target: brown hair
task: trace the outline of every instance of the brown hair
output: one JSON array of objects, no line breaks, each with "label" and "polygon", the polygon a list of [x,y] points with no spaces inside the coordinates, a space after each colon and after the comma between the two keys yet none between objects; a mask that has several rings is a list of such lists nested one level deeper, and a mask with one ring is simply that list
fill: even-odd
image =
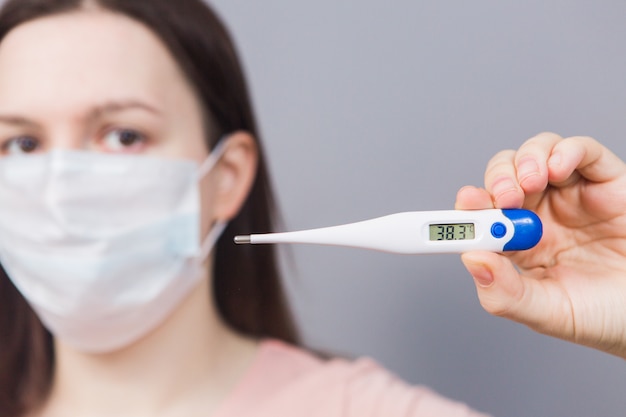
[{"label": "brown hair", "polygon": [[[89,4],[95,4],[103,9],[126,15],[145,25],[158,35],[178,62],[203,103],[209,127],[207,131],[207,144],[211,149],[221,136],[239,130],[250,132],[258,141],[259,136],[243,73],[232,42],[226,29],[214,12],[200,0],[90,0]],[[260,159],[257,175],[247,200],[236,218],[232,220],[216,247],[213,284],[216,304],[225,322],[238,331],[256,337],[273,337],[297,344],[297,333],[281,286],[279,271],[273,248],[269,246],[258,247],[236,246],[231,241],[233,235],[272,230],[275,207],[267,169],[259,142]],[[49,391],[54,365],[52,337],[42,325],[33,311],[5,274],[0,270],[0,416],[19,416],[41,403]],[[37,18],[82,9],[85,0],[9,0],[0,11],[0,41],[16,26]]]}]

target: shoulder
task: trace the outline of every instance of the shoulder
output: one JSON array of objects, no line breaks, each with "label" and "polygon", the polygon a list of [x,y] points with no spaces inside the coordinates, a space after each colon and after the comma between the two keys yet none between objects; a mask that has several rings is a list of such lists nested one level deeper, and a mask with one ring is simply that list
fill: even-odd
[{"label": "shoulder", "polygon": [[275,340],[265,340],[260,346],[258,356],[248,375],[240,400],[255,405],[255,415],[271,415],[275,417],[285,415],[339,417],[363,416],[408,417],[436,416],[447,417],[478,417],[482,414],[475,413],[465,405],[445,399],[427,388],[418,386],[410,386],[369,358],[363,358],[353,361],[337,358],[328,360],[322,359],[307,351]]}]

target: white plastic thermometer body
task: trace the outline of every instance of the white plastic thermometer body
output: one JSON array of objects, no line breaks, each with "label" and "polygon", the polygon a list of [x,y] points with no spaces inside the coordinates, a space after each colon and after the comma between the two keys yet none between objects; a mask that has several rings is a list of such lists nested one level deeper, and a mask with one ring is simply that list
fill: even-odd
[{"label": "white plastic thermometer body", "polygon": [[535,213],[522,209],[489,209],[487,210],[460,210],[404,212],[355,223],[323,228],[283,233],[255,234],[247,236],[237,236],[234,241],[239,244],[300,243],[346,246],[404,254],[459,253],[476,250],[482,250],[498,252],[530,249],[538,243],[542,236],[542,223]]}]

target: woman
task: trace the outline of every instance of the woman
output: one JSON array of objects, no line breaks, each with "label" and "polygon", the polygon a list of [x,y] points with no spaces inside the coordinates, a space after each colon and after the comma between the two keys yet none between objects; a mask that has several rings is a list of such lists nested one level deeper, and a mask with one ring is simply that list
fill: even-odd
[{"label": "woman", "polygon": [[[387,416],[479,416],[463,405],[448,401],[421,387],[407,387],[369,361],[323,361],[295,347],[297,337],[285,303],[271,248],[233,246],[232,235],[271,229],[271,196],[261,149],[241,70],[225,29],[201,1],[53,0],[17,0],[8,2],[0,15],[0,138],[4,156],[0,160],[0,257],[7,274],[0,279],[0,416],[247,416],[307,415],[312,416],[376,415]],[[486,281],[484,269],[508,278],[513,274],[504,261],[487,254],[469,254],[466,259],[487,299],[502,300],[500,280]],[[554,179],[576,189],[576,149],[602,149],[595,141],[563,149],[562,169]],[[515,187],[517,200],[496,199],[497,205],[521,205],[526,190],[536,194],[547,187],[546,168],[538,163],[541,180]],[[492,206],[491,190],[463,189],[457,205],[472,208]],[[513,156],[498,165],[499,175],[515,173]],[[531,148],[545,161],[550,152],[541,144]],[[598,165],[623,166],[603,153]],[[626,178],[622,169],[604,189],[613,189],[616,178]]]},{"label": "woman", "polygon": [[[228,136],[218,164],[201,181],[203,210],[202,236],[206,235],[214,222],[229,221],[227,236],[251,230],[271,230],[272,197],[264,162],[255,124],[240,67],[225,30],[213,14],[197,1],[170,2],[166,1],[133,2],[21,1],[7,3],[0,18],[0,37],[2,41],[2,98],[0,122],[3,155],[42,154],[52,149],[77,149],[108,153],[136,154],[202,161],[222,136]],[[282,293],[271,247],[252,251],[232,245],[229,237],[218,243],[215,253],[203,266],[205,278],[194,288],[173,298],[171,289],[149,302],[173,304],[157,324],[136,324],[129,337],[145,341],[145,349],[137,346],[133,354],[110,353],[100,366],[107,362],[107,373],[122,363],[134,363],[123,379],[147,386],[163,377],[155,364],[171,362],[178,391],[187,388],[180,375],[195,373],[207,366],[207,374],[219,374],[227,389],[256,354],[256,338],[263,336],[296,343],[297,336]],[[76,365],[69,349],[45,330],[28,302],[41,311],[45,309],[20,295],[6,275],[0,278],[0,416],[24,415],[46,402],[45,415],[55,415],[55,399],[63,396],[65,365],[75,370],[86,369],[92,365]],[[120,331],[120,323],[112,325],[109,317],[115,306],[103,305],[104,311],[83,329],[64,330],[76,344],[96,343],[91,350],[109,350],[109,346],[129,341],[100,340],[107,326],[111,332]],[[59,297],[54,308],[76,303],[76,293]],[[76,326],[76,317],[64,317],[57,324],[57,330]],[[85,391],[106,393],[107,378],[102,377],[97,388],[85,386]],[[91,210],[99,216],[110,216],[90,203],[85,207],[71,206],[72,210]],[[114,191],[108,195],[119,200],[121,216],[132,212]],[[39,246],[68,246],[67,239],[55,238]],[[110,255],[92,254],[94,261],[111,262]],[[47,271],[59,282],[67,270]],[[94,314],[75,307],[71,315]],[[109,389],[120,390],[119,381],[110,380]],[[140,370],[140,362],[152,369],[150,373]],[[206,277],[209,265],[214,272],[211,280]],[[119,287],[110,289],[113,293],[129,291]],[[188,326],[199,319],[194,328],[185,329],[180,323]],[[7,243],[16,250],[24,243]],[[212,399],[203,400],[210,412]],[[171,179],[154,177],[154,181],[167,182]],[[87,254],[69,255],[76,260]],[[15,283],[24,290],[23,280]],[[154,189],[164,191],[158,182]]]}]

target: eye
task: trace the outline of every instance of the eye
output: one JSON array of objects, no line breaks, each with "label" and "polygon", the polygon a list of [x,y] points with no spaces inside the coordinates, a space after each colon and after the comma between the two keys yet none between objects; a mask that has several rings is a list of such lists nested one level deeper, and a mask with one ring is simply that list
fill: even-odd
[{"label": "eye", "polygon": [[134,130],[128,129],[114,129],[116,130],[111,130],[104,136],[102,145],[105,151],[112,152],[118,152],[139,151],[145,143],[146,139],[144,135]]},{"label": "eye", "polygon": [[40,141],[34,137],[28,136],[20,136],[11,139],[7,141],[2,145],[2,149],[3,153],[11,155],[32,153],[36,151],[40,146]]}]

